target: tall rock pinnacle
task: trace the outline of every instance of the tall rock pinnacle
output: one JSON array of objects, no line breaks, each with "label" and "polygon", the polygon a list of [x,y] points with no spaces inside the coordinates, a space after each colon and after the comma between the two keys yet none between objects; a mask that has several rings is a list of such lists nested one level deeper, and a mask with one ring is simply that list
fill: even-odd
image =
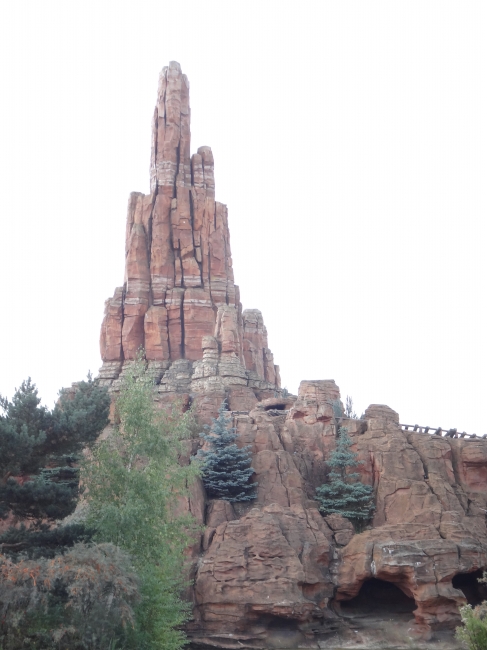
[{"label": "tall rock pinnacle", "polygon": [[[124,285],[116,289],[113,297],[106,301],[100,340],[101,354],[104,364],[99,377],[109,384],[119,376],[124,363],[133,360],[140,348],[144,348],[147,359],[163,386],[165,374],[171,375],[171,363],[185,359],[187,379],[202,390],[207,390],[207,382],[201,383],[202,376],[214,379],[212,386],[246,385],[252,389],[269,390],[280,388],[279,373],[267,344],[267,333],[259,310],[242,311],[238,287],[234,284],[227,207],[215,200],[214,164],[211,148],[204,146],[191,156],[190,136],[189,82],[176,61],[161,71],[152,128],[152,145],[150,171],[150,195],[133,192],[129,198],[126,229],[126,257]],[[213,358],[217,352],[218,362],[202,371],[201,364],[209,355]]]}]

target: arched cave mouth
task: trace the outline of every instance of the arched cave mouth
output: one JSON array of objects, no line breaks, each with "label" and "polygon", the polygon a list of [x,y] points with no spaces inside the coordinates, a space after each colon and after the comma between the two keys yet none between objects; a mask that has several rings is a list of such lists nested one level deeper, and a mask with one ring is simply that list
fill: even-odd
[{"label": "arched cave mouth", "polygon": [[408,596],[393,583],[374,578],[364,582],[357,596],[350,600],[346,601],[340,601],[342,615],[346,617],[371,617],[389,619],[393,617],[410,620],[416,607],[414,599]]},{"label": "arched cave mouth", "polygon": [[478,583],[478,579],[483,577],[483,568],[469,573],[461,573],[454,576],[452,582],[453,587],[463,592],[469,605],[475,606],[487,599],[487,584]]}]

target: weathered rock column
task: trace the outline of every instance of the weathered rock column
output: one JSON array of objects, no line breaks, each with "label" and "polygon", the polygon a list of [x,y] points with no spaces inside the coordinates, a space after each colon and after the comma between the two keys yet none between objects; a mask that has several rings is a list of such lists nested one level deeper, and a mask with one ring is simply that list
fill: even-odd
[{"label": "weathered rock column", "polygon": [[[150,174],[150,195],[133,192],[129,199],[126,226],[126,266],[124,286],[116,289],[114,297],[107,301],[100,339],[100,347],[104,366],[101,372],[102,379],[109,383],[117,377],[123,363],[134,359],[139,349],[144,348],[148,362],[173,362],[183,359],[193,362],[203,359],[203,338],[214,335],[220,309],[230,310],[234,323],[233,330],[222,328],[222,338],[218,338],[219,352],[227,356],[221,368],[225,385],[231,384],[230,376],[235,378],[235,384],[262,390],[271,390],[280,388],[279,373],[267,344],[267,335],[261,313],[257,310],[249,311],[258,321],[254,328],[251,324],[252,318],[242,315],[238,287],[234,284],[227,207],[215,200],[214,160],[210,147],[201,147],[191,157],[190,146],[189,82],[177,62],[171,62],[160,74],[156,106],[153,117]],[[229,364],[229,352],[237,356]]]}]

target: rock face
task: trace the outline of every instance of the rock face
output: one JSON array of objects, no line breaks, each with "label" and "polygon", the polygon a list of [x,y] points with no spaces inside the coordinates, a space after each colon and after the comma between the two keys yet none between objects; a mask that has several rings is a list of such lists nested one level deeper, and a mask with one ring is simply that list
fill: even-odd
[{"label": "rock face", "polygon": [[134,359],[141,348],[145,349],[146,358],[160,374],[168,391],[174,387],[171,370],[174,363],[184,359],[185,373],[195,391],[220,390],[229,386],[245,386],[255,390],[279,390],[279,372],[268,347],[267,334],[260,310],[247,310],[242,313],[238,287],[234,282],[226,206],[216,201],[213,156],[210,147],[200,147],[195,155],[190,153],[190,126],[189,83],[178,63],[172,62],[161,71],[152,129],[152,147],[150,171],[151,194],[132,193],[129,198],[126,227],[126,260],[124,285],[115,289],[114,296],[106,301],[100,339],[101,354],[104,364],[100,374],[101,380],[108,385],[118,378],[124,364]]},{"label": "rock face", "polygon": [[[241,309],[238,287],[234,284],[226,206],[216,202],[212,152],[207,146],[190,156],[189,85],[176,62],[161,72],[153,129],[150,195],[131,194],[127,217],[125,282],[106,303],[100,341],[103,364],[98,381],[114,391],[142,345],[156,384],[154,399],[163,407],[178,401],[185,410],[192,403],[201,422],[208,423],[226,398],[241,445],[250,445],[258,488],[254,503],[238,504],[208,500],[201,482],[194,485],[179,507],[192,513],[205,529],[188,553],[192,560],[194,617],[187,629],[194,647],[243,648],[322,648],[387,640],[391,646],[410,638],[427,640],[458,624],[458,605],[487,598],[476,580],[487,567],[487,440],[455,438],[403,430],[397,413],[385,405],[370,405],[362,419],[336,421],[333,406],[341,395],[334,380],[302,381],[298,396],[284,396],[260,311]],[[335,447],[338,425],[346,426],[362,465],[358,468],[363,482],[374,487],[376,509],[372,521],[360,535],[341,515],[321,516],[314,491],[329,478],[327,460]],[[199,440],[193,440],[183,463],[198,450]]]},{"label": "rock face", "polygon": [[[379,596],[372,593],[366,618],[359,601],[361,588],[377,589],[381,581],[396,589],[396,596],[412,603],[403,626],[404,637],[426,640],[459,623],[458,606],[479,599],[478,571],[487,567],[486,493],[487,442],[483,440],[454,439],[401,430],[397,414],[389,407],[373,405],[365,413],[365,420],[344,420],[362,464],[359,468],[363,482],[373,486],[376,497],[376,511],[369,528],[356,535],[350,522],[339,515],[321,516],[314,500],[315,488],[326,480],[326,462],[337,441],[331,401],[340,397],[334,381],[301,382],[298,397],[285,400],[271,399],[258,403],[248,415],[233,415],[241,443],[252,445],[255,479],[259,484],[256,501],[237,517],[234,510],[216,518],[208,517],[195,580],[195,619],[189,628],[194,642],[221,647],[319,647],[333,647],[345,642],[366,643],[386,639],[390,610],[382,616]],[[221,502],[211,502],[211,514],[224,507]],[[367,629],[366,619],[372,617],[374,630]],[[402,613],[393,627],[400,628]]]}]

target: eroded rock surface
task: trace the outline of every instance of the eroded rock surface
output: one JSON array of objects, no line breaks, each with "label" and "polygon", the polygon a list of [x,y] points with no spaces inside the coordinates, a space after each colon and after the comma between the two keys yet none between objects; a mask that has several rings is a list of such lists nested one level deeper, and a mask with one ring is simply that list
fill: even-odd
[{"label": "eroded rock surface", "polygon": [[[386,405],[372,404],[361,420],[338,419],[333,407],[341,397],[334,380],[302,381],[298,396],[283,395],[261,312],[243,309],[233,275],[227,208],[216,201],[212,153],[208,146],[190,154],[189,83],[174,61],[161,73],[154,117],[150,195],[133,193],[129,200],[126,230],[126,270],[124,283],[106,303],[100,341],[103,364],[98,380],[114,393],[141,346],[145,349],[147,366],[155,381],[154,399],[162,409],[177,404],[186,411],[192,404],[201,423],[209,423],[225,399],[239,436],[237,444],[251,447],[257,498],[247,505],[208,500],[200,481],[179,504],[180,511],[191,512],[205,530],[189,551],[194,618],[187,627],[194,647],[247,648],[323,648],[393,639],[385,634],[390,624],[406,637],[426,640],[458,624],[458,605],[483,597],[476,579],[487,566],[487,440],[455,438],[401,429],[399,415]],[[373,486],[376,507],[372,521],[359,535],[341,515],[321,516],[315,497],[316,488],[328,480],[327,460],[336,445],[338,426],[346,426],[360,460],[359,471],[364,483]],[[194,439],[180,460],[187,463],[196,452],[201,440]]]},{"label": "eroded rock surface", "polygon": [[[239,444],[251,445],[258,486],[256,501],[244,511],[213,520],[206,535],[195,578],[195,619],[189,628],[194,642],[224,647],[285,647],[283,639],[307,647],[325,647],[338,641],[372,639],[370,630],[361,638],[361,621],[350,617],[344,603],[352,602],[371,580],[393,584],[413,603],[405,631],[409,638],[427,640],[459,623],[458,606],[472,601],[472,592],[453,587],[455,576],[475,576],[487,566],[486,493],[480,479],[487,462],[484,458],[487,442],[480,440],[451,439],[401,430],[398,416],[389,407],[369,407],[366,421],[345,420],[340,423],[346,425],[360,459],[362,480],[375,488],[376,512],[366,531],[356,535],[350,522],[339,515],[322,517],[314,500],[315,486],[326,480],[326,460],[336,444],[336,424],[325,403],[340,396],[333,381],[303,382],[296,400],[268,400],[258,403],[248,415],[235,414],[234,422],[240,435]],[[379,610],[377,634],[381,633]]]},{"label": "eroded rock surface", "polygon": [[[129,197],[126,226],[126,259],[124,284],[106,302],[100,338],[101,355],[104,363],[100,373],[101,382],[117,389],[116,381],[126,364],[135,358],[142,347],[148,361],[154,364],[156,381],[167,391],[180,391],[182,379],[193,392],[217,391],[229,386],[244,386],[256,391],[274,391],[280,388],[279,370],[268,347],[267,333],[261,312],[255,309],[242,311],[238,286],[234,284],[227,207],[215,200],[214,162],[211,148],[203,146],[192,156],[190,150],[189,82],[177,62],[172,62],[161,71],[152,129],[152,147],[150,171],[151,192],[148,196],[134,191]],[[187,362],[183,372],[181,364],[173,371],[172,365],[182,359]]]}]

